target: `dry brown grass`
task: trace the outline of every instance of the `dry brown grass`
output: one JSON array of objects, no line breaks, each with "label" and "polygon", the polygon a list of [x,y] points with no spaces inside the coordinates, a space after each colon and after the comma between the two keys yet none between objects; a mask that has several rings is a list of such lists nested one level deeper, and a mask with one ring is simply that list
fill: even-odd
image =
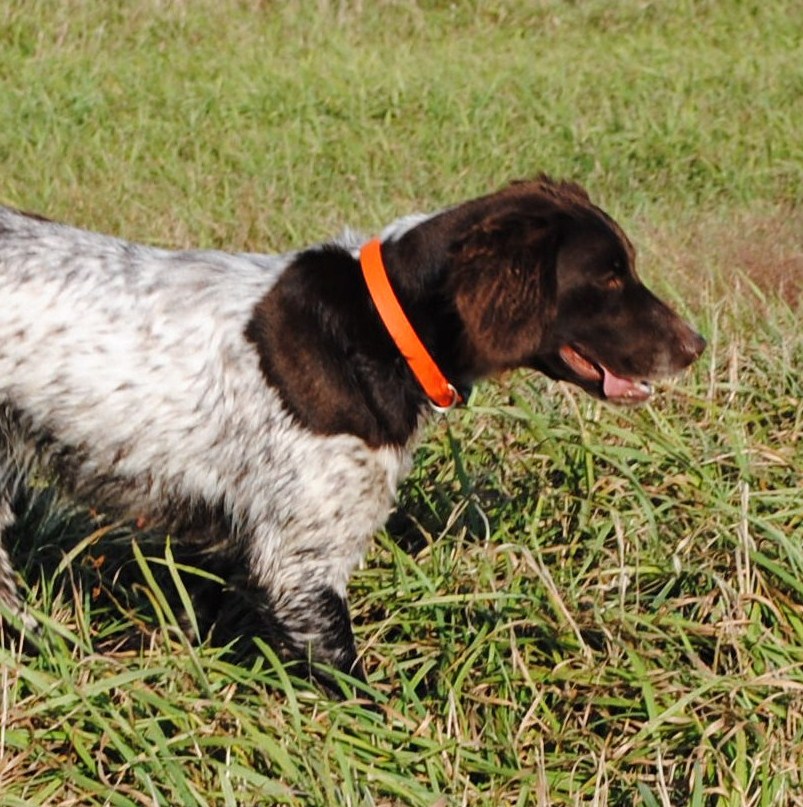
[{"label": "dry brown grass", "polygon": [[720,211],[698,214],[681,222],[659,228],[647,228],[648,260],[665,266],[672,277],[672,283],[684,291],[699,292],[706,287],[716,300],[737,295],[747,287],[763,297],[784,300],[793,311],[800,303],[803,290],[803,209],[758,207],[758,209],[740,210],[728,215]]}]

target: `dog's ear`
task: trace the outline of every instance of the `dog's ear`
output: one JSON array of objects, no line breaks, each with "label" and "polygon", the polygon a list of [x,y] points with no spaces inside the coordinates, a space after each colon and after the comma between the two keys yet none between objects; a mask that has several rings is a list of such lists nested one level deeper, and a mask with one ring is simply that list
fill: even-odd
[{"label": "dog's ear", "polygon": [[554,218],[539,217],[515,211],[484,217],[453,244],[450,251],[452,298],[469,343],[466,347],[474,354],[485,372],[518,365],[535,352],[545,327],[553,316],[556,294],[555,263],[560,231]]}]

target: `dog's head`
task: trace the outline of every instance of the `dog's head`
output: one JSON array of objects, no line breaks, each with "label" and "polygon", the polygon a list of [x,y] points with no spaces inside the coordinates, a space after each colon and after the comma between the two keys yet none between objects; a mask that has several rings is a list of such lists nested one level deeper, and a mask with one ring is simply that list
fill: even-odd
[{"label": "dog's head", "polygon": [[[556,379],[571,382],[595,396],[620,403],[645,401],[651,393],[650,381],[676,372],[692,363],[704,351],[705,340],[641,283],[635,271],[635,254],[631,243],[613,220],[593,204],[580,186],[543,179],[515,184],[498,193],[455,208],[412,230],[408,242],[429,255],[424,264],[444,266],[441,298],[450,306],[454,321],[450,334],[435,334],[436,349],[458,382],[467,384],[481,376],[518,366],[531,366]],[[453,327],[456,323],[461,337],[455,342]]]},{"label": "dog's head", "polygon": [[677,372],[694,362],[705,348],[705,339],[646,288],[635,273],[635,252],[619,227],[605,216],[598,223],[582,219],[567,226],[554,264],[557,281],[555,315],[532,360],[532,365],[554,378],[574,383],[593,395],[619,403],[635,403],[647,400],[651,393],[651,381]]}]

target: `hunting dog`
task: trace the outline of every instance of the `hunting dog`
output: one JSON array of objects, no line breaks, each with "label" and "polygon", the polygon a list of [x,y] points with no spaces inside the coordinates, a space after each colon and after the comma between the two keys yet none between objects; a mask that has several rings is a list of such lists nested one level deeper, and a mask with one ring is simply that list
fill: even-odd
[{"label": "hunting dog", "polygon": [[[677,372],[697,359],[705,340],[638,281],[632,245],[620,228],[578,185],[542,176],[430,215],[401,218],[370,242],[355,235],[283,255],[229,254],[217,251],[167,251],[88,232],[8,209],[0,209],[0,534],[13,523],[22,491],[30,477],[53,480],[79,502],[204,545],[230,559],[250,597],[253,613],[287,658],[306,659],[360,675],[346,597],[347,581],[394,504],[396,486],[409,467],[414,438],[432,406],[445,409],[463,400],[476,380],[522,365],[574,384],[596,397],[619,403],[645,401],[651,394],[650,380]],[[0,547],[0,595],[6,614],[33,627],[21,601],[7,550]]]}]

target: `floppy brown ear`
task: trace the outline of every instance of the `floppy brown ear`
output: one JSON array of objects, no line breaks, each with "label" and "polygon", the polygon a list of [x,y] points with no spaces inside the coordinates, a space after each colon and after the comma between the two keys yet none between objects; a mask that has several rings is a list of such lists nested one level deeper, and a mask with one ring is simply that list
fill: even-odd
[{"label": "floppy brown ear", "polygon": [[556,294],[555,266],[558,243],[558,230],[555,221],[509,213],[480,220],[451,250],[454,305],[461,320],[469,343],[467,347],[476,357],[480,372],[487,373],[519,365],[536,351],[545,327],[552,318]]}]

